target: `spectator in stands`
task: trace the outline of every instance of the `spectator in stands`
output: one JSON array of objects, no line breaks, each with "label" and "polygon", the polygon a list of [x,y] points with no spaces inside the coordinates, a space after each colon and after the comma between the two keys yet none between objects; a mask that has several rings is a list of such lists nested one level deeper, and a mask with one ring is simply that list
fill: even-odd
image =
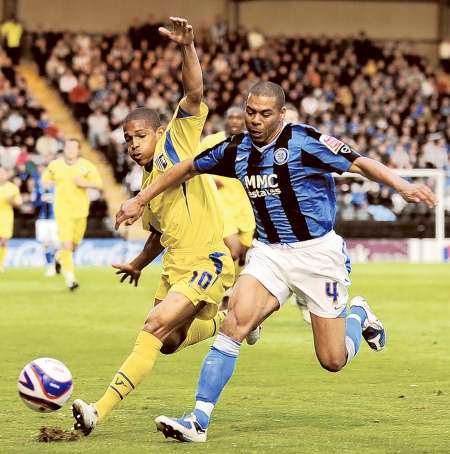
[{"label": "spectator in stands", "polygon": [[447,170],[449,167],[448,150],[445,141],[442,137],[438,136],[432,139],[425,144],[423,148],[424,151],[422,159],[424,166],[439,169],[443,169]]},{"label": "spectator in stands", "polygon": [[14,14],[12,17],[1,25],[0,32],[5,45],[6,52],[12,62],[13,66],[18,65],[21,57],[21,41],[23,33],[23,28]]},{"label": "spectator in stands", "polygon": [[109,142],[109,134],[110,130],[108,117],[102,112],[100,108],[97,108],[94,112],[90,114],[87,120],[89,141],[94,148],[101,146],[106,146]]}]

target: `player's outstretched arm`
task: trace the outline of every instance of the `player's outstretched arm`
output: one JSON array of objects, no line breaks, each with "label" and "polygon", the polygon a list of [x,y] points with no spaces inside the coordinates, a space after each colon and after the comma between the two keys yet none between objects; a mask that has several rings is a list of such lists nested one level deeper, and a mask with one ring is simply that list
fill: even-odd
[{"label": "player's outstretched arm", "polygon": [[199,174],[194,165],[193,159],[188,159],[177,164],[168,170],[147,187],[139,192],[136,196],[128,200],[122,204],[120,209],[116,214],[116,220],[115,227],[117,230],[124,221],[126,225],[131,225],[142,216],[145,205],[168,188],[172,186],[177,186],[191,178]]},{"label": "player's outstretched arm", "polygon": [[116,274],[121,276],[120,282],[124,282],[129,276],[129,283],[137,287],[142,270],[156,258],[164,249],[160,242],[160,234],[152,232],[148,238],[141,253],[128,264],[112,264],[113,268],[117,269]]},{"label": "player's outstretched arm", "polygon": [[200,113],[200,105],[203,95],[203,85],[202,72],[194,44],[194,36],[193,29],[186,19],[177,17],[169,17],[174,30],[169,30],[163,27],[159,27],[159,33],[163,35],[180,45],[182,56],[182,78],[185,98],[181,101],[181,108],[193,116],[198,116]]},{"label": "player's outstretched arm", "polygon": [[360,174],[371,180],[386,184],[398,192],[402,196],[405,201],[417,203],[422,202],[426,203],[431,208],[435,206],[438,202],[436,195],[425,184],[415,184],[411,183],[397,175],[390,169],[378,161],[364,157],[358,157],[353,163],[349,170],[351,172]]}]

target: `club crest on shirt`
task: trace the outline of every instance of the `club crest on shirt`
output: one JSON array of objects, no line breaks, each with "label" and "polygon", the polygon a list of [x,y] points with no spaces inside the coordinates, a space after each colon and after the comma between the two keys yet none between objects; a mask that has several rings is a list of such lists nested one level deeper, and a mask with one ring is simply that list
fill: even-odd
[{"label": "club crest on shirt", "polygon": [[167,161],[163,154],[160,154],[159,156],[155,158],[155,164],[158,169],[162,171],[166,170],[166,169],[168,165]]},{"label": "club crest on shirt", "polygon": [[324,134],[322,134],[319,139],[319,141],[335,154],[342,153],[351,153],[351,148],[347,145],[335,137]]},{"label": "club crest on shirt", "polygon": [[284,148],[278,148],[278,149],[274,151],[274,162],[278,165],[282,165],[284,164],[288,161],[289,157],[289,153],[288,149]]}]

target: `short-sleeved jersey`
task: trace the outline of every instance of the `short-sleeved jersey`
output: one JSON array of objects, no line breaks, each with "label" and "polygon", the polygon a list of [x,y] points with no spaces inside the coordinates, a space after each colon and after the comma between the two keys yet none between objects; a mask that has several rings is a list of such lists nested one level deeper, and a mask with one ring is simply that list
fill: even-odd
[{"label": "short-sleeved jersey", "polygon": [[312,127],[301,124],[286,124],[276,139],[262,148],[254,145],[248,133],[237,135],[230,138],[196,157],[194,164],[198,172],[238,178],[244,186],[251,201],[256,220],[258,240],[267,243],[292,243],[320,237],[332,230],[335,222],[336,208],[335,184],[331,172],[342,173],[349,170],[353,161],[360,156],[349,146],[334,137],[322,134]]},{"label": "short-sleeved jersey", "polygon": [[[223,240],[223,216],[218,206],[217,190],[211,177],[206,175],[197,176],[177,187],[170,188],[156,197],[146,205],[142,218],[143,228],[147,230],[155,230],[161,233],[161,244],[165,247],[177,249],[199,248],[216,244]],[[144,169],[142,188],[149,186],[152,182],[175,164],[190,157],[194,157],[198,152],[200,137],[208,112],[207,106],[202,102],[199,116],[193,116],[177,108],[161,139],[157,142],[151,170]]]},{"label": "short-sleeved jersey", "polygon": [[88,189],[77,186],[74,180],[77,177],[81,177],[94,184],[100,187],[102,183],[101,178],[95,166],[89,161],[83,158],[79,158],[73,165],[68,165],[62,157],[53,161],[49,164],[42,177],[43,182],[53,181],[55,188],[55,201],[54,208],[56,217],[82,218],[88,216],[89,210],[89,204]]},{"label": "short-sleeved jersey", "polygon": [[[215,176],[221,184],[219,191],[220,199],[225,216],[232,216],[239,224],[239,228],[245,228],[244,232],[255,230],[255,223],[253,211],[249,199],[241,182],[234,178]],[[209,135],[203,139],[200,145],[200,153],[226,140],[226,135],[225,130],[217,133]]]},{"label": "short-sleeved jersey", "polygon": [[9,224],[13,222],[14,213],[13,208],[10,203],[10,199],[13,199],[16,204],[20,204],[21,200],[19,188],[14,184],[8,181],[0,185],[0,219],[2,223]]}]

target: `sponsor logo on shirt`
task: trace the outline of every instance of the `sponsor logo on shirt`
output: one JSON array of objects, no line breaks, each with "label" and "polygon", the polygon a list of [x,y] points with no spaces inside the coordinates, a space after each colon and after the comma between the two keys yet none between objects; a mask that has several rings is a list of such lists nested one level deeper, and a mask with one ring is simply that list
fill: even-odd
[{"label": "sponsor logo on shirt", "polygon": [[351,148],[347,145],[335,137],[324,134],[322,134],[319,139],[319,141],[335,154],[342,153],[351,153]]},{"label": "sponsor logo on shirt", "polygon": [[244,178],[244,184],[247,190],[248,196],[251,198],[265,197],[271,195],[277,195],[281,194],[281,190],[279,188],[277,178],[279,177],[275,174],[265,174],[261,175],[246,175]]}]

